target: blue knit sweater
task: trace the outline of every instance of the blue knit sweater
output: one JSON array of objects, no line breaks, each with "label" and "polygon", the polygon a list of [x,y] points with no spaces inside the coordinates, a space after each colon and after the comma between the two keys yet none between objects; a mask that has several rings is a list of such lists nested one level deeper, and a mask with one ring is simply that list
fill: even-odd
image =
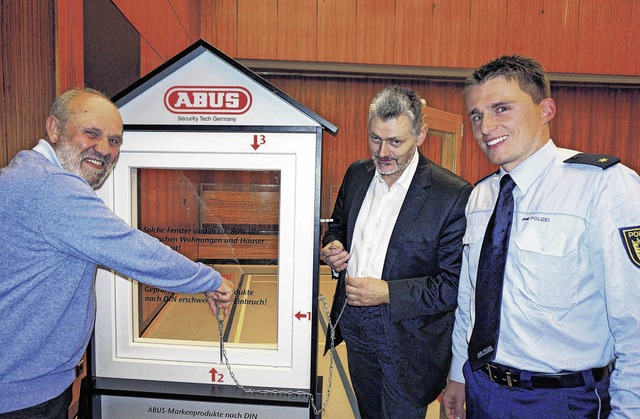
[{"label": "blue knit sweater", "polygon": [[191,293],[216,290],[222,281],[219,273],[203,264],[194,262],[174,251],[154,238],[130,227],[113,213],[82,178],[64,170],[36,150],[19,152],[8,166],[0,170],[0,413],[36,405],[59,395],[71,384],[74,378],[74,369],[84,353],[93,328],[95,311],[94,283],[96,266],[101,265],[148,284],[174,292]]}]

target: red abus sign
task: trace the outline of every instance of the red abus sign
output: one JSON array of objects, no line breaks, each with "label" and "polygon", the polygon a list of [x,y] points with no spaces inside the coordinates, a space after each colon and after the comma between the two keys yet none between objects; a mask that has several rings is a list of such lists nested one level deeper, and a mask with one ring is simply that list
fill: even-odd
[{"label": "red abus sign", "polygon": [[243,87],[237,86],[175,86],[167,90],[164,97],[164,102],[165,106],[170,112],[178,114],[242,114],[248,111],[252,103],[252,97],[249,91]]}]

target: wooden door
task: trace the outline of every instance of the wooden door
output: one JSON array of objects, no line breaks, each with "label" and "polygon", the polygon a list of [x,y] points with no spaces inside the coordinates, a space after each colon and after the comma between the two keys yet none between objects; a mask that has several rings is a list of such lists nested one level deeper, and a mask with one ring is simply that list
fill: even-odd
[{"label": "wooden door", "polygon": [[419,149],[429,159],[455,173],[460,174],[459,154],[463,132],[463,123],[462,116],[426,106],[423,110],[424,120],[429,129],[427,139]]}]

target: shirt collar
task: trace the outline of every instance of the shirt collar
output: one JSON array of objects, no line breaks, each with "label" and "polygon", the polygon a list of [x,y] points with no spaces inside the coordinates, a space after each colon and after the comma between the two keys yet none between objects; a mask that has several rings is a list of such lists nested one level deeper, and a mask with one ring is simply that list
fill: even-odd
[{"label": "shirt collar", "polygon": [[[541,148],[511,171],[509,172],[519,189],[525,194],[531,185],[554,159],[557,156],[558,149],[550,138],[547,143]],[[500,168],[500,178],[507,173],[503,168]]]},{"label": "shirt collar", "polygon": [[[412,159],[401,175],[401,177],[391,186],[399,185],[403,188],[408,190],[415,173],[417,169],[419,157],[418,156],[418,149],[416,148]],[[379,170],[375,170],[375,177],[378,181],[386,184],[384,180],[378,171]]]},{"label": "shirt collar", "polygon": [[43,139],[40,139],[37,145],[32,149],[38,152],[44,156],[53,164],[60,168],[63,168],[57,157],[55,152],[49,143]]}]

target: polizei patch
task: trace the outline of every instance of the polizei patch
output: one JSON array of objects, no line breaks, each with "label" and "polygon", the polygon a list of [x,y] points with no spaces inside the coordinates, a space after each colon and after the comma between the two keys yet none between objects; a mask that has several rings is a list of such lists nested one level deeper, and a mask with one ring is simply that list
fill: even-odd
[{"label": "polizei patch", "polygon": [[640,268],[640,225],[635,227],[627,227],[619,229],[626,252],[629,257],[636,267]]}]

